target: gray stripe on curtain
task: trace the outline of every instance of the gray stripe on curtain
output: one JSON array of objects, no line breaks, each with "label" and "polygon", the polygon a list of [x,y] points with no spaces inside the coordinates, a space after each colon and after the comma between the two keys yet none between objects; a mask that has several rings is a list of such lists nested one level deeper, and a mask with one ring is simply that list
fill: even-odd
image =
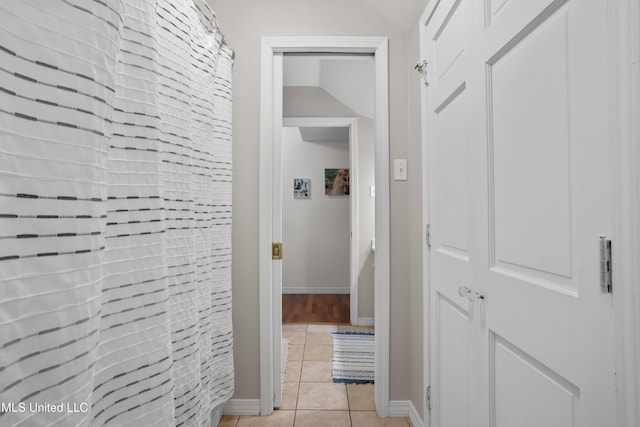
[{"label": "gray stripe on curtain", "polygon": [[223,42],[213,14],[201,0],[24,0],[0,2],[0,425],[210,425],[210,412],[233,395],[231,304],[231,103],[232,52]]}]

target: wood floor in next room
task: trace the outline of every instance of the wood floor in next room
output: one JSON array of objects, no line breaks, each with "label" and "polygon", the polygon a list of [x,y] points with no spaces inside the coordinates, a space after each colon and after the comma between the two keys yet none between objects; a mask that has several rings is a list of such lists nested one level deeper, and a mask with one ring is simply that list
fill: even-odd
[{"label": "wood floor in next room", "polygon": [[346,324],[350,324],[350,295],[346,294],[282,294],[282,323],[317,323]]}]

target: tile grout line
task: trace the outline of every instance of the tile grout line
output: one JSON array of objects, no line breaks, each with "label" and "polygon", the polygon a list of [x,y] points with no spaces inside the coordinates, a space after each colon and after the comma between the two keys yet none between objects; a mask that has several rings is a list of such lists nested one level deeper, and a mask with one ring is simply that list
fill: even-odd
[{"label": "tile grout line", "polygon": [[304,365],[304,358],[306,350],[307,341],[308,325],[306,325],[305,330],[303,346],[302,357],[300,364],[301,364],[300,372],[298,376],[297,387],[296,400],[294,408],[294,419],[293,426],[295,426],[298,414],[298,410],[300,391],[301,383],[302,369]]}]

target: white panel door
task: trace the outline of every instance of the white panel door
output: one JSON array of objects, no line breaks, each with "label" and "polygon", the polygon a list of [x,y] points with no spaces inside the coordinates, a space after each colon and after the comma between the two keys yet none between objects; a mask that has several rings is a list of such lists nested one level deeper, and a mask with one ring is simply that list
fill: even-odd
[{"label": "white panel door", "polygon": [[437,7],[426,29],[429,80],[428,113],[428,185],[431,227],[430,312],[430,332],[432,339],[430,365],[432,381],[432,406],[435,426],[474,427],[468,410],[473,398],[470,394],[470,373],[477,371],[475,360],[470,357],[472,306],[458,296],[458,288],[472,284],[472,264],[475,258],[470,245],[469,232],[473,226],[469,212],[472,207],[470,202],[471,182],[470,166],[473,159],[469,156],[472,141],[468,121],[470,117],[470,96],[468,88],[470,73],[471,0],[443,0]]},{"label": "white panel door", "polygon": [[600,294],[598,237],[611,234],[613,210],[613,160],[609,140],[607,34],[607,2],[602,0],[511,0],[484,2],[485,10],[476,23],[477,74],[484,87],[479,96],[478,133],[486,134],[480,177],[477,189],[481,201],[478,219],[488,229],[478,235],[480,252],[477,284],[486,294],[486,324],[482,330],[483,377],[483,407],[488,409],[489,425],[499,427],[522,426],[615,426],[615,387],[613,301],[610,295]]},{"label": "white panel door", "polygon": [[[613,302],[610,295],[600,294],[598,240],[612,231],[612,158],[607,136],[611,129],[608,109],[607,2],[602,0],[472,0],[438,4],[425,30],[429,73],[427,124],[429,163],[429,210],[433,240],[430,255],[431,346],[432,426],[524,427],[615,426],[615,388]],[[455,24],[459,12],[470,14],[470,25]],[[465,77],[459,79],[455,65],[462,64]],[[454,290],[467,286],[471,292],[459,296]],[[438,51],[439,44],[448,50],[446,54]]]}]

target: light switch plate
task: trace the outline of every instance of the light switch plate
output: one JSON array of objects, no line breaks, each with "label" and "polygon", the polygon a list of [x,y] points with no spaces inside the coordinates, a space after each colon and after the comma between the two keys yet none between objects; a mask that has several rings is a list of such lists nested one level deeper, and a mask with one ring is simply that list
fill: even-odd
[{"label": "light switch plate", "polygon": [[407,159],[394,159],[394,180],[398,181],[403,180],[407,180]]}]

